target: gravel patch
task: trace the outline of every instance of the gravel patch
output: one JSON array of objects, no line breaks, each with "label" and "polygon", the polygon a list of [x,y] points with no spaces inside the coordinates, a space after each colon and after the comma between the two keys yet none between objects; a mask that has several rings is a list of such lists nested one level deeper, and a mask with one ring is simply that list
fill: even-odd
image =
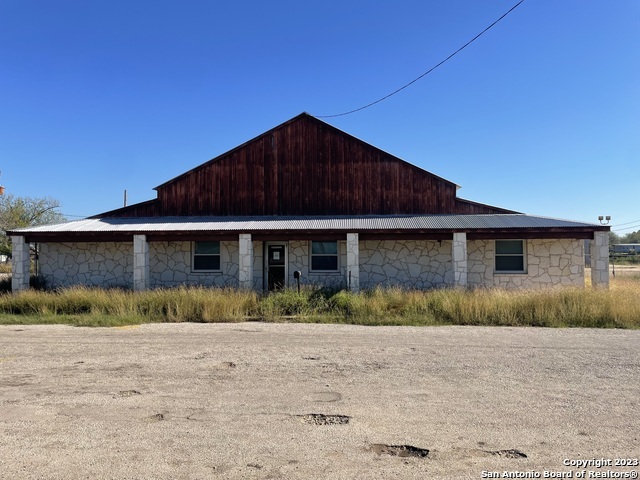
[{"label": "gravel patch", "polygon": [[[155,324],[123,328],[80,328],[65,326],[0,326],[0,470],[2,478],[91,479],[133,478],[316,479],[480,479],[484,472],[572,471],[562,463],[565,459],[640,458],[640,331],[613,330],[470,327],[364,327],[358,326],[248,323],[244,324]],[[630,467],[608,467],[629,472]]]}]

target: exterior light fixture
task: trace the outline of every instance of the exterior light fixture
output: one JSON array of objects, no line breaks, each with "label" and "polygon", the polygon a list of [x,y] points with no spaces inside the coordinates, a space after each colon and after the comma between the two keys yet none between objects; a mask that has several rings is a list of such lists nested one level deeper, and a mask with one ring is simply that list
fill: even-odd
[{"label": "exterior light fixture", "polygon": [[608,216],[604,216],[600,215],[599,217],[598,215],[598,219],[602,225],[608,225],[611,219],[611,216],[607,215]]}]

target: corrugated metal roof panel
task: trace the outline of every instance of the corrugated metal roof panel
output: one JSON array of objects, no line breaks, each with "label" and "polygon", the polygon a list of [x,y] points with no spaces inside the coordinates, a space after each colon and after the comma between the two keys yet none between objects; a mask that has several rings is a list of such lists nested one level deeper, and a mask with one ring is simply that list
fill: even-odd
[{"label": "corrugated metal roof panel", "polygon": [[32,233],[54,233],[149,232],[214,231],[308,231],[336,230],[353,231],[376,230],[444,230],[495,229],[560,228],[584,228],[601,227],[595,224],[520,214],[495,214],[491,215],[435,215],[324,217],[162,217],[86,219],[59,224],[13,230],[9,233],[21,234]]}]

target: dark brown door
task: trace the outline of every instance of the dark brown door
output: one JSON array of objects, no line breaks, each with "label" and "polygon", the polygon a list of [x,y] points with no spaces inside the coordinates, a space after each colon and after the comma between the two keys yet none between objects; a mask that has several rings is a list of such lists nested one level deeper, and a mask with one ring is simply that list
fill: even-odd
[{"label": "dark brown door", "polygon": [[271,291],[283,289],[286,285],[286,245],[282,244],[276,244],[272,245],[267,245],[267,260],[268,282],[268,290]]}]

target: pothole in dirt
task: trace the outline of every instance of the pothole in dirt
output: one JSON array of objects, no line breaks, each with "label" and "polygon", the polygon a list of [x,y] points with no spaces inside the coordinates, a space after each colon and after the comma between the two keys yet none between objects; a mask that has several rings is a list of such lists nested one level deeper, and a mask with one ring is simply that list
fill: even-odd
[{"label": "pothole in dirt", "polygon": [[428,449],[421,448],[410,445],[397,445],[375,444],[371,444],[371,450],[379,455],[386,454],[386,455],[402,457],[414,457],[423,458],[427,457],[429,453]]},{"label": "pothole in dirt", "polygon": [[314,414],[305,414],[303,415],[295,415],[299,420],[306,424],[317,425],[344,425],[349,423],[351,417],[344,415],[336,415]]},{"label": "pothole in dirt", "polygon": [[215,367],[219,369],[231,369],[236,368],[236,364],[233,362],[222,362],[218,364]]},{"label": "pothole in dirt", "polygon": [[498,456],[506,458],[527,458],[526,454],[516,449],[508,449],[506,450],[490,451],[486,451],[491,455]]},{"label": "pothole in dirt", "polygon": [[165,417],[163,413],[158,413],[153,415],[152,415],[149,417],[148,418],[149,421],[161,421],[165,420]]},{"label": "pothole in dirt", "polygon": [[119,391],[117,395],[121,397],[129,397],[137,395],[141,395],[141,392],[140,392],[136,390],[126,390],[122,391]]}]

